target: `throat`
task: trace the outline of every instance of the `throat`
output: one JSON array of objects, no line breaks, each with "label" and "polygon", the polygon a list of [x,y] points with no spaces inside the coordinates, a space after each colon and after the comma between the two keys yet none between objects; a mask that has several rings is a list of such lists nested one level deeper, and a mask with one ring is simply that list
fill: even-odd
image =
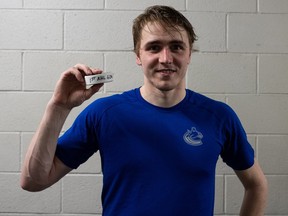
[{"label": "throat", "polygon": [[145,100],[152,105],[164,108],[169,108],[174,106],[181,102],[185,97],[186,96],[186,92],[185,88],[183,89],[174,89],[170,91],[168,91],[154,90],[154,91],[146,89],[143,85],[140,89],[140,93],[143,99]]}]

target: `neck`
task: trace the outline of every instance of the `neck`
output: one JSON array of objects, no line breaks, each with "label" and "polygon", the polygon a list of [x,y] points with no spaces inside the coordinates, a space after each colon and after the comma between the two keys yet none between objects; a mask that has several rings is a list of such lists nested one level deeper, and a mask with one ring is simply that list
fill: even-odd
[{"label": "neck", "polygon": [[140,88],[140,90],[141,96],[148,102],[154,105],[159,107],[168,108],[176,105],[182,101],[185,98],[186,92],[185,88],[175,89],[168,91],[162,91],[158,89],[149,90],[145,86],[145,85]]}]

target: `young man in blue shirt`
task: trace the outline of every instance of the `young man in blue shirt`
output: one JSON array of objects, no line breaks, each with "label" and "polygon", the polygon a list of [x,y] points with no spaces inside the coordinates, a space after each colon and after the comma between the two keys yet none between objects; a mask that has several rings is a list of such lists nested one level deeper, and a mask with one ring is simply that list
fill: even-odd
[{"label": "young man in blue shirt", "polygon": [[88,99],[101,88],[103,84],[97,84],[88,89],[85,88],[84,76],[103,72],[99,69],[95,69],[79,63],[63,73],[56,86],[55,91],[46,108],[42,121],[32,140],[22,169],[21,186],[28,191],[38,191],[47,188],[84,162],[96,151],[100,151],[103,174],[103,190],[102,195],[103,215],[131,216],[188,215],[207,216],[213,215],[215,183],[215,168],[219,156],[234,170],[244,186],[245,192],[240,215],[253,216],[263,215],[266,201],[267,187],[266,179],[258,163],[254,158],[254,152],[247,140],[245,132],[238,118],[231,108],[223,103],[212,100],[185,88],[185,77],[191,57],[195,36],[192,25],[182,14],[170,7],[164,6],[151,6],[134,20],[133,29],[134,48],[137,64],[143,68],[144,81],[141,87],[116,95],[96,100],[81,113],[67,132],[58,139],[62,127],[71,110]]}]

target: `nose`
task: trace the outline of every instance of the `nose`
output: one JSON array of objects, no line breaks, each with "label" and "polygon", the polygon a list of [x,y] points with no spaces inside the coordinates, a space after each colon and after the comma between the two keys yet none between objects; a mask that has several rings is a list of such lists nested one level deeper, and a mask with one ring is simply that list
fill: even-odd
[{"label": "nose", "polygon": [[160,51],[159,61],[160,63],[165,64],[170,64],[174,61],[173,60],[172,54],[169,48],[163,48],[161,52]]}]

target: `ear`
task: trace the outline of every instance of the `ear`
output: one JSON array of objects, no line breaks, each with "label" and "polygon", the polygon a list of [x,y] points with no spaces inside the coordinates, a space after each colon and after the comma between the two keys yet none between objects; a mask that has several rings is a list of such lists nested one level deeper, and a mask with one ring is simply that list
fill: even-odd
[{"label": "ear", "polygon": [[141,66],[142,64],[141,60],[138,55],[137,57],[136,55],[136,62],[138,66]]},{"label": "ear", "polygon": [[188,60],[187,65],[189,65],[191,61],[191,55]]},{"label": "ear", "polygon": [[187,64],[189,65],[191,61],[192,50],[191,52],[190,50],[189,57]]}]

